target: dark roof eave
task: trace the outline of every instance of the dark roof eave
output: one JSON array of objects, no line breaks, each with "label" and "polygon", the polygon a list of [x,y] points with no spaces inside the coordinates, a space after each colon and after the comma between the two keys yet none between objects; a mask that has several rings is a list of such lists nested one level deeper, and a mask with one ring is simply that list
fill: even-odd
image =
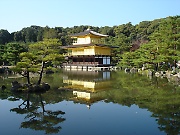
[{"label": "dark roof eave", "polygon": [[96,46],[104,47],[115,48],[120,48],[117,46],[113,46],[101,44],[82,44],[80,45],[74,45],[62,46],[61,48],[65,49],[70,48],[78,48],[83,47]]}]

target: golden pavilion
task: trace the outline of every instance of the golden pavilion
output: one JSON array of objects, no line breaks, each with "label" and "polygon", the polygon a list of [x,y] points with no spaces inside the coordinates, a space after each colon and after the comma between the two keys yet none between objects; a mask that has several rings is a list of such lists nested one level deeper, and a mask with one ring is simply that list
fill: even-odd
[{"label": "golden pavilion", "polygon": [[70,35],[73,40],[73,44],[68,46],[64,46],[64,49],[67,49],[68,54],[67,52],[66,56],[67,62],[63,64],[63,67],[67,69],[74,70],[72,69],[87,70],[85,71],[97,70],[108,69],[114,65],[111,62],[111,52],[114,47],[107,45],[104,44],[104,38],[108,37],[108,35],[104,35],[91,30],[92,29],[88,29],[83,32],[78,33],[71,35]]}]

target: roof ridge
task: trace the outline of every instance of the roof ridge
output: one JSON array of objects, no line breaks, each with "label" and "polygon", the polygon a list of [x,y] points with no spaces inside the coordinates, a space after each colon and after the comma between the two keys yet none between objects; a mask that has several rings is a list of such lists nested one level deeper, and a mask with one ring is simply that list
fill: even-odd
[{"label": "roof ridge", "polygon": [[91,34],[98,36],[105,37],[109,36],[107,35],[105,35],[94,31],[90,29],[88,29],[84,31],[79,33],[71,34],[70,36],[74,37],[77,36],[81,36]]}]

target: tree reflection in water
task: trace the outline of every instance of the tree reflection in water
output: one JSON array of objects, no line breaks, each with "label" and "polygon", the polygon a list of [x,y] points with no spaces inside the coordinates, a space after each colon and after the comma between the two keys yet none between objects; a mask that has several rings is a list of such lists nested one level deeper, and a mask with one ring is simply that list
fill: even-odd
[{"label": "tree reflection in water", "polygon": [[[126,74],[123,72],[111,72],[110,79],[101,79],[102,75],[99,77],[98,72],[94,75],[84,75],[83,71],[81,76],[77,74],[72,74],[72,72],[63,74],[67,77],[62,78],[58,78],[59,74],[53,74],[53,76],[49,76],[46,78],[54,89],[46,93],[37,95],[33,94],[27,94],[22,96],[18,92],[16,96],[10,92],[6,90],[0,92],[0,99],[7,99],[10,101],[15,101],[23,98],[23,102],[16,108],[11,109],[11,111],[21,114],[25,115],[25,121],[21,123],[21,128],[28,128],[36,130],[42,130],[46,133],[57,133],[61,130],[60,123],[66,120],[62,117],[65,112],[59,111],[49,111],[45,109],[48,103],[59,103],[64,100],[69,101],[73,101],[75,105],[77,103],[88,105],[92,105],[92,110],[94,103],[98,104],[98,101],[103,101],[107,103],[112,103],[130,107],[135,104],[142,109],[148,109],[148,111],[152,113],[151,117],[155,118],[158,125],[159,129],[163,133],[171,135],[176,135],[180,134],[180,89],[179,85],[174,85],[173,83],[169,83],[167,79],[153,77],[150,79],[144,76],[137,74]],[[103,87],[103,89],[98,90],[95,87],[94,92],[91,92],[91,98],[88,100],[84,100],[80,98],[73,95],[73,86],[70,85],[72,89],[70,92],[70,88],[66,91],[67,83],[61,84],[59,80],[64,83],[64,79],[70,79],[65,82],[72,82],[71,80],[79,81],[81,80],[86,82],[94,80],[96,81],[95,86],[98,84],[98,89]],[[79,86],[74,90],[80,92],[84,92],[85,87],[81,90]],[[58,85],[63,86],[58,90],[56,89]],[[14,99],[9,98],[14,96]],[[71,127],[67,128],[71,130]],[[106,86],[105,83],[100,82],[106,82]],[[85,123],[88,121],[84,121]]]},{"label": "tree reflection in water", "polygon": [[158,128],[162,131],[163,131],[169,135],[178,135],[180,132],[180,114],[179,110],[180,106],[179,104],[175,104],[176,103],[172,104],[165,104],[163,108],[159,108],[154,111],[152,117],[155,117],[157,121],[159,126]]},{"label": "tree reflection in water", "polygon": [[[26,114],[25,119],[27,120],[21,123],[21,128],[28,128],[36,130],[41,130],[45,131],[46,134],[54,133],[58,133],[61,129],[61,126],[58,126],[58,124],[66,120],[66,119],[61,116],[65,114],[65,112],[59,110],[55,111],[49,110],[45,110],[45,103],[43,102],[41,94],[40,94],[35,95],[34,93],[32,98],[30,94],[28,92],[26,100],[22,101],[24,102],[17,107],[10,110],[19,114]],[[41,111],[40,112],[40,107],[43,110]]]}]

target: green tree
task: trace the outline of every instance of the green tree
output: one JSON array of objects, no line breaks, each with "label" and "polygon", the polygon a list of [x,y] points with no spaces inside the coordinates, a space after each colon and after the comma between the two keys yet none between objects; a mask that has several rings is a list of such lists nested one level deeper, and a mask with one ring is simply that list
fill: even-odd
[{"label": "green tree", "polygon": [[15,64],[20,60],[19,55],[21,53],[27,51],[27,49],[24,44],[18,43],[6,43],[8,44],[4,45],[4,52],[2,57],[4,62],[7,64],[13,65],[17,65]]},{"label": "green tree", "polygon": [[45,39],[53,39],[58,37],[58,34],[56,30],[52,28],[46,27],[45,27],[43,35],[44,40]]},{"label": "green tree", "polygon": [[114,29],[113,27],[106,26],[104,27],[100,27],[99,32],[100,33],[114,37],[115,36]]},{"label": "green tree", "polygon": [[140,22],[137,26],[136,24],[137,38],[137,39],[141,39],[148,40],[148,34],[149,36],[148,31],[148,29],[151,24],[151,21],[144,21]]},{"label": "green tree", "polygon": [[122,60],[122,63],[126,61],[131,61],[131,65],[141,65],[147,63],[154,65],[154,69],[157,70],[158,70],[160,64],[162,63],[166,63],[166,65],[170,63],[172,65],[176,66],[176,62],[179,60],[180,54],[180,29],[180,20],[179,16],[174,16],[176,17],[169,17],[161,21],[158,28],[148,37],[151,40],[147,43],[142,44],[139,49],[134,52],[132,52],[125,54],[122,56],[124,60]]},{"label": "green tree", "polygon": [[4,49],[4,45],[0,44],[0,65],[2,65],[4,61],[3,62]]},{"label": "green tree", "polygon": [[15,70],[25,73],[24,76],[28,78],[27,79],[28,83],[30,83],[29,71],[30,72],[38,73],[39,74],[39,78],[37,84],[39,85],[41,84],[42,76],[43,78],[44,69],[47,69],[48,65],[46,64],[53,64],[53,62],[57,62],[58,61],[60,65],[64,59],[63,55],[58,52],[60,52],[60,48],[61,44],[58,39],[46,39],[46,40],[31,44],[30,46],[29,44],[29,51],[26,53],[24,53],[20,54],[21,58],[22,58],[20,62],[18,62]]},{"label": "green tree", "polygon": [[6,30],[1,29],[0,32],[0,44],[5,44],[11,41],[12,39],[11,38],[11,34]]},{"label": "green tree", "polygon": [[43,30],[42,29],[38,31],[37,37],[37,41],[42,41],[43,39]]},{"label": "green tree", "polygon": [[15,32],[14,35],[14,41],[19,42],[21,41],[22,43],[23,39],[22,32],[20,30],[19,32]]},{"label": "green tree", "polygon": [[177,17],[170,17],[163,20],[156,31],[150,36],[149,35],[150,41],[149,43],[144,45],[141,49],[143,49],[147,52],[146,55],[148,56],[149,62],[151,62],[156,65],[156,70],[158,69],[159,65],[161,62],[165,62],[166,64],[170,63],[170,64],[175,66],[176,68],[176,63],[179,59],[180,53],[180,31],[180,20],[179,16],[175,16]]},{"label": "green tree", "polygon": [[37,58],[34,54],[33,56],[33,53],[28,52],[24,52],[19,55],[21,59],[21,61],[17,63],[16,68],[14,68],[15,71],[22,75],[22,76],[27,78],[27,83],[30,84],[31,84],[30,77],[30,72],[33,73],[39,72],[38,71],[38,67],[36,59]]},{"label": "green tree", "polygon": [[123,34],[119,34],[118,36],[114,37],[113,36],[109,42],[110,43],[112,43],[110,44],[118,47],[114,49],[113,50],[113,61],[117,63],[117,62],[121,60],[122,56],[123,53],[131,51],[130,50],[131,46],[129,38]]},{"label": "green tree", "polygon": [[176,16],[172,17],[169,17],[163,21],[162,22],[160,25],[159,32],[162,39],[161,47],[159,48],[161,53],[165,58],[166,56],[167,61],[176,67],[176,62],[179,60],[180,56],[180,16]]}]

